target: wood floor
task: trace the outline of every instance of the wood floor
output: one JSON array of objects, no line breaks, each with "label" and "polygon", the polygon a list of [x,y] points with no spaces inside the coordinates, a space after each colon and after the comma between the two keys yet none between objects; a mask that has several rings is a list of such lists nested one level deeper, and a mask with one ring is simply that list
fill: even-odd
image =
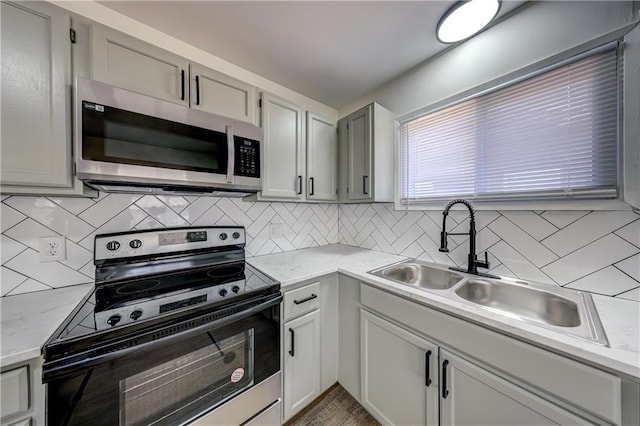
[{"label": "wood floor", "polygon": [[380,424],[339,384],[335,384],[311,404],[286,423],[285,426],[303,426],[316,425],[339,426],[379,426]]}]

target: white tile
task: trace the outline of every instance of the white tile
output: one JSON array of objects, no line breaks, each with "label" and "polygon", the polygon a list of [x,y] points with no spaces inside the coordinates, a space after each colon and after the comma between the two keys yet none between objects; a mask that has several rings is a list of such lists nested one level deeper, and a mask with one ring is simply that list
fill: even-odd
[{"label": "white tile", "polygon": [[37,291],[50,290],[53,288],[37,281],[32,279],[29,279],[23,283],[19,285],[6,295],[14,295],[34,292]]},{"label": "white tile", "polygon": [[[198,226],[210,226],[218,224],[221,218],[225,216],[224,212],[215,205],[213,205],[202,214],[194,221],[190,220],[193,225]],[[184,211],[182,214],[184,215]]]},{"label": "white tile", "polygon": [[610,234],[542,268],[543,271],[559,284],[563,285],[592,273],[628,257],[638,252],[638,249],[614,234]]},{"label": "white tile", "polygon": [[8,198],[10,196],[8,195],[1,195],[0,197],[0,201],[2,201]]},{"label": "white tile", "polygon": [[136,202],[136,205],[145,211],[151,216],[167,227],[189,226],[189,223],[174,211],[163,203],[155,196],[144,196]]},{"label": "white tile", "polygon": [[[0,206],[0,225],[2,233],[14,226],[27,217],[9,206],[2,203]],[[12,200],[10,198],[8,201]]]},{"label": "white tile", "polygon": [[59,234],[39,223],[38,223],[31,219],[27,219],[5,232],[5,234],[15,240],[19,241],[24,244],[37,251],[40,251],[40,238],[45,237],[50,237],[59,236]]},{"label": "white tile", "polygon": [[184,219],[193,224],[199,218],[209,209],[215,204],[216,199],[211,197],[199,197],[179,213]]},{"label": "white tile", "polygon": [[108,196],[100,200],[92,206],[79,215],[79,217],[96,228],[100,227],[116,215],[124,210],[140,198],[140,195],[128,194],[109,194]]},{"label": "white tile", "polygon": [[519,278],[503,264],[500,264],[495,267],[490,269],[489,272],[492,274],[502,277],[517,278],[515,279]]},{"label": "white tile", "polygon": [[531,211],[501,211],[500,213],[505,217],[537,240],[539,241],[558,231],[558,228],[537,214]]},{"label": "white tile", "polygon": [[250,225],[246,227],[246,232],[251,235],[256,235],[266,227],[267,227],[271,220],[275,215],[275,211],[270,207],[266,209],[256,218],[253,221]]},{"label": "white tile", "polygon": [[95,278],[95,266],[92,261],[90,261],[79,270],[79,272],[90,278],[90,283],[91,281],[92,283]]},{"label": "white tile", "polygon": [[77,284],[86,283],[90,281],[86,276],[58,262],[54,262],[40,263],[38,252],[30,249],[25,251],[7,263],[6,266],[26,276],[34,279],[52,287],[62,287]]},{"label": "white tile", "polygon": [[[410,245],[403,251],[400,254],[400,255],[413,258],[417,258],[419,256],[424,253],[424,251],[417,242],[415,242]],[[417,237],[421,236],[418,233]]]},{"label": "white tile", "polygon": [[511,247],[505,241],[501,241],[491,247],[489,251],[503,264],[519,278],[526,280],[548,283],[552,283],[552,280],[539,269],[519,253]]},{"label": "white tile", "polygon": [[116,232],[124,232],[130,230],[147,217],[146,213],[136,206],[134,204],[120,213],[96,230],[90,234],[79,243],[81,246],[93,252],[94,240],[95,235],[100,234]]},{"label": "white tile", "polygon": [[623,238],[629,242],[640,248],[640,219],[637,220],[622,228],[615,231],[615,234]]},{"label": "white tile", "polygon": [[92,252],[69,240],[66,240],[66,259],[59,262],[75,270],[79,270],[88,262],[93,259],[93,254]]},{"label": "white tile", "polygon": [[567,226],[589,213],[589,211],[545,211],[540,215],[545,219],[557,227],[561,229]]},{"label": "white tile", "polygon": [[566,287],[611,296],[627,291],[640,286],[640,282],[634,280],[613,266],[610,266],[579,279],[566,285]]},{"label": "white tile", "polygon": [[615,264],[614,266],[621,270],[636,280],[640,282],[640,254],[636,254],[636,255],[629,258],[621,261]]},{"label": "white tile", "polygon": [[159,222],[155,219],[149,216],[147,216],[147,217],[137,224],[135,227],[136,230],[140,230],[161,229],[166,227],[163,224]]},{"label": "white tile", "polygon": [[92,232],[94,228],[90,225],[51,201],[45,198],[31,197],[12,197],[5,201],[17,210],[56,232],[67,237],[74,242],[78,242]]},{"label": "white tile", "polygon": [[621,294],[617,296],[617,297],[630,300],[639,301],[640,303],[640,287],[634,289]]},{"label": "white tile", "polygon": [[0,292],[3,297],[20,284],[26,281],[28,277],[24,275],[10,269],[6,267],[2,266],[0,274]]},{"label": "white tile", "polygon": [[559,258],[553,253],[528,234],[508,220],[504,216],[489,224],[490,229],[512,247],[520,253],[532,263],[538,267],[545,265]]},{"label": "white tile", "polygon": [[2,263],[3,264],[23,251],[27,249],[27,247],[19,242],[2,234],[0,241],[0,251]]},{"label": "white tile", "polygon": [[420,233],[416,232],[415,226],[414,228],[409,229],[403,234],[398,237],[392,244],[394,253],[399,253],[403,252],[416,241],[420,237]]},{"label": "white tile", "polygon": [[184,197],[180,196],[167,196],[157,195],[156,197],[163,203],[168,206],[177,213],[181,213],[190,204]]},{"label": "white tile", "polygon": [[542,241],[543,244],[561,257],[566,255],[588,244],[637,219],[637,215],[630,211],[594,211],[585,216]]},{"label": "white tile", "polygon": [[425,234],[424,234],[416,240],[420,246],[429,257],[435,262],[450,266],[454,266],[456,264],[444,253],[438,251],[439,246]]},{"label": "white tile", "polygon": [[52,201],[71,213],[77,215],[81,213],[91,207],[95,205],[96,202],[91,198],[73,197],[47,197]]}]

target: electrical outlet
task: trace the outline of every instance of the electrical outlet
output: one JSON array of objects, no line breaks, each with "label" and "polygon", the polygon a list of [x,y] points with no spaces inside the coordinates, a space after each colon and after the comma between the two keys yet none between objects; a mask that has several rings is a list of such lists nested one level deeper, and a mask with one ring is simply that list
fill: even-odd
[{"label": "electrical outlet", "polygon": [[269,237],[272,238],[277,238],[282,236],[283,230],[283,224],[281,223],[270,223],[269,226]]},{"label": "electrical outlet", "polygon": [[66,240],[64,236],[59,236],[55,237],[44,237],[40,238],[40,262],[48,262],[64,260],[66,259]]}]

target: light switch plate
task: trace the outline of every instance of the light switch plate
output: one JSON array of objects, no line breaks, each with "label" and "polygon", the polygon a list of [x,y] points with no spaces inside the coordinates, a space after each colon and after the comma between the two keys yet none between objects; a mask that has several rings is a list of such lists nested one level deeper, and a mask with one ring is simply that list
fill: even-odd
[{"label": "light switch plate", "polygon": [[40,262],[48,262],[64,260],[66,259],[66,238],[63,236],[59,236],[55,237],[46,237],[40,238]]}]

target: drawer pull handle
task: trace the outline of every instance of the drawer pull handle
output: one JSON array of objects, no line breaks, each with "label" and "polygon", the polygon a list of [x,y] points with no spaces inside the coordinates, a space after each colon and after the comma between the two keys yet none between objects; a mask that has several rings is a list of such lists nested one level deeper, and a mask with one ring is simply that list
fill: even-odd
[{"label": "drawer pull handle", "polygon": [[302,194],[302,177],[300,174],[297,178],[297,194],[300,195]]},{"label": "drawer pull handle", "polygon": [[196,105],[200,105],[200,85],[199,76],[197,75],[195,76],[196,94]]},{"label": "drawer pull handle", "polygon": [[447,367],[450,361],[446,360],[445,360],[442,365],[443,378],[442,379],[442,399],[446,399],[449,394],[449,390],[447,388]]},{"label": "drawer pull handle", "polygon": [[289,328],[290,335],[291,339],[291,348],[288,352],[292,358],[293,356],[294,358],[294,353],[295,335],[295,331],[291,328]]},{"label": "drawer pull handle", "polygon": [[318,297],[316,294],[310,294],[312,295],[304,299],[300,300],[293,300],[294,304],[298,305],[309,301],[314,299]]},{"label": "drawer pull handle", "polygon": [[428,387],[431,385],[432,381],[430,377],[430,359],[432,352],[431,350],[428,350],[425,355],[425,386]]},{"label": "drawer pull handle", "polygon": [[185,69],[181,70],[181,100],[185,100]]}]

